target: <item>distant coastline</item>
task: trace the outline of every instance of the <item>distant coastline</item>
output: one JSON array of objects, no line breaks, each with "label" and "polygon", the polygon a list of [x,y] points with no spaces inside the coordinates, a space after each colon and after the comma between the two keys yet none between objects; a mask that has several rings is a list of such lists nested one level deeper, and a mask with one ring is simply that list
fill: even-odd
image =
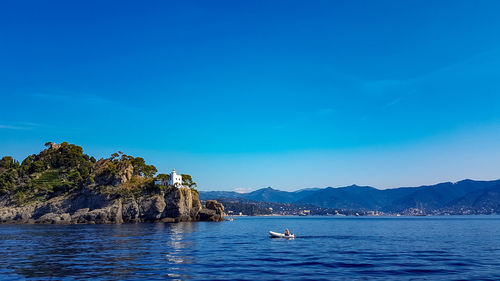
[{"label": "distant coastline", "polygon": [[288,215],[309,215],[390,216],[459,215],[500,214],[500,180],[486,181],[463,180],[455,183],[449,182],[426,186],[414,187],[405,187],[381,190],[372,187],[355,185],[336,188],[329,187],[325,188],[304,189],[293,192],[281,191],[269,187],[246,193],[240,193],[224,191],[200,191],[200,198],[204,200],[215,199],[223,203],[226,207],[226,212],[230,214],[267,215],[273,214]]}]

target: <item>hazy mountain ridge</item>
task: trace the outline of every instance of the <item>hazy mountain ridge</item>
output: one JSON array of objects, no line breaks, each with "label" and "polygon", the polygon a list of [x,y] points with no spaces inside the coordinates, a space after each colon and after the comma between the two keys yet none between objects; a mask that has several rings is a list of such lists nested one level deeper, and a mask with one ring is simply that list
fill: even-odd
[{"label": "hazy mountain ridge", "polygon": [[500,180],[486,181],[476,181],[467,179],[455,183],[449,182],[416,187],[404,187],[382,190],[367,186],[360,186],[354,185],[336,188],[330,187],[318,189],[304,189],[292,192],[282,191],[269,187],[246,193],[240,193],[223,191],[219,192],[214,191],[208,192],[200,191],[200,198],[204,200],[220,198],[239,198],[262,202],[305,204],[326,208],[353,210],[369,210],[393,213],[404,212],[411,209],[417,209],[427,213],[443,213],[460,214],[493,213],[500,212]]}]

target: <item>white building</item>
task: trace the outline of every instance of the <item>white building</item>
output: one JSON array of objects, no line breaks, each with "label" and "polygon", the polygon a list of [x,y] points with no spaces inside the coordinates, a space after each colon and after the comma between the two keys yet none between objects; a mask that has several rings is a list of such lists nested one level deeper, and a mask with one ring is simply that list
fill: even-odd
[{"label": "white building", "polygon": [[167,181],[161,180],[157,180],[156,179],[155,184],[160,185],[165,185],[174,186],[178,187],[182,185],[182,175],[178,174],[177,173],[175,169],[173,169],[171,173],[169,175],[169,179],[165,180]]},{"label": "white building", "polygon": [[177,174],[175,168],[174,168],[172,172],[170,174],[170,180],[169,178],[168,184],[174,186],[178,186],[182,185],[182,176]]}]

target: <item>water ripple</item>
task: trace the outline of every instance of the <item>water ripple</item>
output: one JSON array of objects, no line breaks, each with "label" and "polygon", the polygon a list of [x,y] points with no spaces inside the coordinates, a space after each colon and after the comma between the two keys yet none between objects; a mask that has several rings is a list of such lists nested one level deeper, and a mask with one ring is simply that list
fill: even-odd
[{"label": "water ripple", "polygon": [[[353,280],[422,280],[499,279],[500,223],[499,217],[493,216],[486,219],[480,217],[460,219],[386,219],[278,218],[241,218],[233,222],[211,223],[46,226],[42,225],[0,225],[0,247],[2,251],[0,262],[0,278],[6,280],[29,279],[89,279],[96,280],[141,279],[162,280],[166,279],[193,280],[217,279],[222,280]],[[291,228],[296,234],[296,240],[268,239],[267,231]]]}]

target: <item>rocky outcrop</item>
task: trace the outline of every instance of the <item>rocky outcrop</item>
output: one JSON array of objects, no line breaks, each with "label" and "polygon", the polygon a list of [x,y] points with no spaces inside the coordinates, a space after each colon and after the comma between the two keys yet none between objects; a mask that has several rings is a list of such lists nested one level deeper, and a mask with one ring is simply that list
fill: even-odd
[{"label": "rocky outcrop", "polygon": [[92,173],[94,176],[94,184],[103,186],[107,185],[111,185],[115,186],[126,183],[132,179],[134,168],[132,164],[128,162],[113,163],[113,161],[109,159],[101,159],[95,163],[92,168]]},{"label": "rocky outcrop", "polygon": [[224,206],[220,203],[215,200],[207,200],[205,204],[205,208],[201,209],[199,213],[200,220],[209,221],[224,221]]},{"label": "rocky outcrop", "polygon": [[33,204],[20,207],[0,207],[0,223],[33,223],[66,224],[86,223],[90,224],[105,223],[165,222],[196,221],[200,220],[209,221],[224,221],[224,207],[216,201],[210,201],[206,203],[206,208],[202,207],[197,192],[187,188],[168,187],[164,191],[152,192],[148,194],[144,194],[136,198],[127,198],[116,195],[108,195],[88,189],[84,189],[70,195],[54,198],[46,202]]},{"label": "rocky outcrop", "polygon": [[[210,209],[204,212],[196,190],[185,186],[175,187],[155,184],[156,167],[147,164],[143,158],[127,155],[122,152],[113,153],[109,158],[98,160],[84,153],[82,147],[64,142],[60,144],[46,142],[44,151],[29,156],[20,163],[9,156],[0,158],[0,223],[52,223],[56,224],[79,223],[123,223],[146,222],[173,222],[205,220],[214,221],[221,220],[220,208],[209,204]],[[182,175],[186,185],[195,186],[190,175]]]}]

